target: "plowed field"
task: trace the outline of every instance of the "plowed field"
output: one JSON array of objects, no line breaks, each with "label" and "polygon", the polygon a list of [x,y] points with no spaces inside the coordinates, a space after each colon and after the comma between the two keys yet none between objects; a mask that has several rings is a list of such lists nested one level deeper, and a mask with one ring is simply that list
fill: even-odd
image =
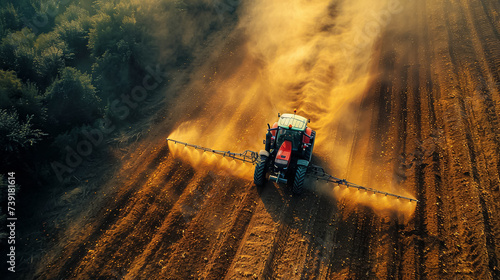
[{"label": "plowed field", "polygon": [[[251,1],[241,4],[239,22],[217,53],[193,73],[193,81],[171,103],[163,122],[156,124],[151,133],[120,156],[121,167],[101,189],[38,265],[36,279],[500,279],[500,2],[492,0],[348,1],[296,1],[279,4],[269,1]],[[271,183],[259,190],[252,182],[253,165],[235,162],[166,143],[168,137],[221,150],[241,151],[262,149],[266,125],[277,120],[277,114],[294,110],[311,120],[310,126],[317,131],[314,162],[326,167],[330,173],[360,184],[416,198],[420,203],[412,203],[319,183],[307,182],[308,191],[302,196],[292,196],[289,188]]]}]

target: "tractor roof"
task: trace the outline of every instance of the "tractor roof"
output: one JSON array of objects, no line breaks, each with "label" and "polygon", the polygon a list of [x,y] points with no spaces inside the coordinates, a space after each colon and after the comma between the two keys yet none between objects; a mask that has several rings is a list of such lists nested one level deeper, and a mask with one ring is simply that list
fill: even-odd
[{"label": "tractor roof", "polygon": [[289,129],[289,125],[292,125],[292,130],[300,131],[304,131],[306,128],[308,121],[307,119],[301,116],[293,114],[282,114],[278,122],[278,126],[284,128]]}]

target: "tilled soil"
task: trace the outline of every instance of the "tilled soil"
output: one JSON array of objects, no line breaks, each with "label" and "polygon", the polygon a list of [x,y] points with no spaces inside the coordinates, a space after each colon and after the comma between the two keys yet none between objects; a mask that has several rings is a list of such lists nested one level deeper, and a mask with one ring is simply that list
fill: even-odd
[{"label": "tilled soil", "polygon": [[[400,187],[420,201],[411,215],[402,218],[398,211],[381,211],[365,205],[354,205],[345,199],[337,199],[313,189],[300,196],[292,196],[288,188],[269,183],[262,189],[255,188],[249,176],[235,176],[205,164],[195,164],[174,152],[165,141],[171,130],[148,137],[134,147],[122,160],[122,168],[103,190],[109,190],[108,197],[89,205],[93,210],[74,222],[69,230],[72,236],[61,237],[60,246],[47,253],[36,274],[39,279],[500,279],[500,125],[500,2],[492,0],[473,1],[459,0],[405,1],[405,10],[394,17],[377,39],[371,61],[372,79],[357,104],[359,133],[354,131],[350,148],[354,152],[350,157],[347,178],[354,176],[360,163],[365,163],[362,178],[380,178],[379,170],[370,168],[371,161],[398,175]],[[339,133],[343,129],[340,125],[320,132],[326,137],[330,132],[336,137],[317,143],[333,147],[346,144]],[[245,101],[248,106],[234,109],[234,115],[241,111],[248,115],[259,108],[257,101]],[[239,120],[240,128],[253,127],[252,121]],[[204,108],[216,113],[219,100]],[[251,167],[235,162],[233,166],[248,171]],[[265,128],[255,127],[262,134],[257,137],[264,138]]]}]

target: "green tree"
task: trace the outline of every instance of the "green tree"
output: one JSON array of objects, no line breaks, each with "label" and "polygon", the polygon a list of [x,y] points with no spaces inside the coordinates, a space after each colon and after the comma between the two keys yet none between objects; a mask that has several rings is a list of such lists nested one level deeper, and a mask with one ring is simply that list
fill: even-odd
[{"label": "green tree", "polygon": [[70,5],[64,13],[56,18],[56,23],[55,32],[59,34],[61,39],[66,42],[70,51],[74,53],[78,57],[82,58],[84,56],[89,54],[87,49],[88,41],[88,34],[91,27],[91,20],[88,11],[75,5]]},{"label": "green tree", "polygon": [[16,75],[14,71],[8,71],[0,70],[0,108],[4,109],[11,108],[15,107],[17,101],[22,95],[22,84],[20,79]]},{"label": "green tree", "polygon": [[37,87],[32,83],[26,84],[22,84],[21,80],[16,75],[14,71],[8,71],[0,70],[0,109],[5,109],[9,110],[14,109],[18,112],[22,121],[27,121],[25,116],[32,115],[36,117],[33,123],[37,127],[43,127],[46,117],[46,111],[42,104],[42,96],[39,95]]},{"label": "green tree", "polygon": [[36,55],[34,45],[36,36],[29,28],[24,28],[21,30],[16,32],[10,33],[1,40],[0,47],[0,68],[7,70],[15,70],[21,79],[25,81],[27,80],[36,81],[35,59]]},{"label": "green tree", "polygon": [[0,36],[3,36],[8,32],[16,31],[21,29],[22,27],[22,23],[19,17],[18,13],[16,9],[12,3],[8,3],[6,6],[2,6],[0,10]]},{"label": "green tree", "polygon": [[139,84],[144,74],[145,61],[143,58],[145,53],[150,54],[152,50],[150,44],[152,35],[147,29],[144,22],[137,21],[137,17],[144,18],[143,13],[146,13],[141,8],[140,3],[132,3],[129,1],[114,1],[106,2],[100,1],[95,5],[100,12],[92,18],[92,27],[89,34],[89,47],[91,54],[95,61],[92,67],[92,73],[96,84],[101,91],[103,95],[107,95],[111,98],[117,97],[124,92],[129,92],[133,86]]},{"label": "green tree", "polygon": [[65,66],[64,54],[62,49],[53,46],[44,50],[36,59],[37,71],[40,77],[45,77],[45,81],[49,80],[50,78],[55,77],[59,70]]},{"label": "green tree", "polygon": [[40,94],[37,87],[34,83],[22,84],[22,96],[17,101],[16,108],[23,121],[23,117],[31,115],[35,117],[32,121],[35,127],[41,128],[43,131],[47,130],[46,124],[47,116],[47,110],[43,104],[43,95]]},{"label": "green tree", "polygon": [[47,87],[56,77],[60,70],[65,66],[67,61],[72,59],[74,55],[69,49],[65,41],[63,41],[57,32],[52,31],[44,34],[40,34],[37,38],[34,45],[36,52],[35,63],[37,75],[37,84],[43,89]]},{"label": "green tree", "polygon": [[29,116],[26,118],[26,122],[22,123],[19,121],[19,117],[16,111],[14,110],[10,112],[4,109],[0,109],[0,146],[4,151],[13,152],[21,150],[26,147],[34,144],[38,142],[45,134],[39,129],[33,128],[33,124],[31,122],[33,116]]},{"label": "green tree", "polygon": [[100,116],[100,100],[96,94],[95,87],[92,85],[90,76],[82,73],[76,69],[71,67],[67,67],[62,69],[59,76],[47,89],[45,96],[45,100],[48,111],[48,115],[50,123],[55,124],[53,128],[57,133],[68,130],[74,127],[92,123],[96,119]]}]

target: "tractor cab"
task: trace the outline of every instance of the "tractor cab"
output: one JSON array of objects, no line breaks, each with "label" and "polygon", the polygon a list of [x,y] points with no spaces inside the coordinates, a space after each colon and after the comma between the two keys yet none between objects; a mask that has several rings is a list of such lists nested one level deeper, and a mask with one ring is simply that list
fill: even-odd
[{"label": "tractor cab", "polygon": [[271,153],[270,149],[274,149],[279,150],[287,140],[289,143],[285,147],[290,147],[294,155],[302,154],[305,159],[310,160],[307,149],[312,143],[312,139],[315,133],[307,125],[309,120],[301,116],[294,114],[281,114],[278,121],[274,123],[273,127],[269,129],[268,137],[266,137],[266,142],[270,143],[266,146],[266,150]]},{"label": "tractor cab", "polygon": [[[260,159],[254,175],[257,184],[261,185],[265,180],[265,173],[270,172],[269,179],[280,183],[288,183],[290,178],[294,183],[295,192],[299,192],[302,187],[303,176],[311,158],[314,140],[315,132],[307,127],[309,120],[294,113],[295,114],[278,114],[279,120],[272,125],[268,130],[265,142],[266,146],[264,150],[259,153]],[[294,181],[295,173],[299,174],[299,178]]]},{"label": "tractor cab", "polygon": [[308,121],[306,118],[293,114],[284,114],[280,115],[279,122],[274,123],[272,131],[272,142],[276,143],[276,148],[278,149],[282,146],[285,141],[290,141],[292,151],[295,152],[299,151],[302,147],[303,139],[303,134],[306,130]]}]

